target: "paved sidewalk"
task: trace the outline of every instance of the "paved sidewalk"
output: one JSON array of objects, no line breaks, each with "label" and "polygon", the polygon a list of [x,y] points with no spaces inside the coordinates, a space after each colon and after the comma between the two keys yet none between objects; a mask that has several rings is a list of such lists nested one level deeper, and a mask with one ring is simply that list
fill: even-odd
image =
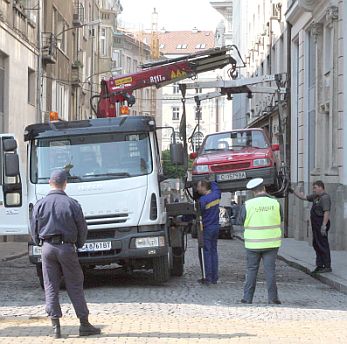
[{"label": "paved sidewalk", "polygon": [[22,257],[28,253],[28,246],[27,242],[0,242],[0,262],[2,261],[6,261]]},{"label": "paved sidewalk", "polygon": [[[311,271],[315,269],[315,252],[312,246],[311,246],[305,241],[299,241],[289,238],[287,238],[282,240],[282,246],[279,251],[279,257],[290,265],[303,271],[310,274]],[[347,251],[331,251],[332,267],[333,271],[332,273],[316,274],[312,274],[313,277],[330,286],[346,294],[347,294]]]}]

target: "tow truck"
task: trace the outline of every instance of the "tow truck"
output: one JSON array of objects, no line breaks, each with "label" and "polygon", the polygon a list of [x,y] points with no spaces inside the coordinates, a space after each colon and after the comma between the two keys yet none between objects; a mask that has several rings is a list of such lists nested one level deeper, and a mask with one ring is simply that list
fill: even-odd
[{"label": "tow truck", "polygon": [[[160,191],[160,182],[166,179],[160,161],[160,154],[156,131],[163,129],[156,126],[155,119],[149,116],[120,116],[116,112],[117,103],[132,105],[135,101],[132,91],[153,85],[158,87],[229,65],[235,69],[236,63],[229,53],[230,48],[226,47],[206,51],[183,57],[145,65],[143,71],[102,81],[97,110],[95,119],[76,121],[62,121],[55,117],[53,122],[29,125],[25,130],[24,139],[27,145],[26,172],[20,162],[17,141],[13,134],[0,134],[0,155],[2,192],[0,192],[0,213],[1,217],[0,234],[27,234],[31,214],[34,204],[49,192],[48,180],[52,170],[65,168],[69,175],[67,193],[81,204],[88,226],[88,233],[86,245],[78,253],[81,265],[86,269],[91,269],[97,266],[116,263],[131,271],[133,269],[153,269],[154,280],[158,282],[166,282],[171,274],[182,275],[184,263],[184,228],[174,220],[177,216],[195,212],[191,203],[165,206],[163,197]],[[33,245],[32,241],[29,245],[29,261],[36,265],[38,277],[42,286],[41,247]],[[173,163],[183,164],[184,150],[182,144],[176,143],[174,138],[170,148]]]}]

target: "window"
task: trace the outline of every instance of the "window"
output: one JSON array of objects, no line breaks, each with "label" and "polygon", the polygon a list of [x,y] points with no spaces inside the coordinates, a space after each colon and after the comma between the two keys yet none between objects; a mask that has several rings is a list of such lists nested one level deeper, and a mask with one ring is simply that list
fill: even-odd
[{"label": "window", "polygon": [[172,87],[173,87],[173,94],[178,94],[180,90],[179,91],[179,87],[178,83],[174,83]]},{"label": "window", "polygon": [[107,29],[105,28],[101,28],[100,35],[100,54],[103,56],[107,56]]},{"label": "window", "polygon": [[35,71],[29,68],[28,69],[28,103],[32,105],[35,105]]},{"label": "window", "polygon": [[202,120],[202,110],[201,107],[199,111],[195,111],[195,120],[200,120],[198,121]]},{"label": "window", "polygon": [[179,120],[179,107],[172,107],[172,120]]},{"label": "window", "polygon": [[129,57],[127,57],[126,62],[126,73],[131,73],[131,58]]},{"label": "window", "polygon": [[176,48],[176,49],[180,50],[181,49],[187,49],[188,45],[186,44],[178,44]]},{"label": "window", "polygon": [[200,43],[202,44],[197,44],[196,47],[196,49],[205,49],[206,48],[206,44],[204,43]]},{"label": "window", "polygon": [[326,26],[324,32],[324,73],[326,74],[330,72],[332,70],[333,58],[332,34],[332,27],[330,26]]},{"label": "window", "polygon": [[60,13],[54,8],[53,9],[53,16],[52,25],[55,35],[56,35],[57,43],[58,48],[64,52],[66,52],[66,41],[67,29],[69,28],[66,22]]}]

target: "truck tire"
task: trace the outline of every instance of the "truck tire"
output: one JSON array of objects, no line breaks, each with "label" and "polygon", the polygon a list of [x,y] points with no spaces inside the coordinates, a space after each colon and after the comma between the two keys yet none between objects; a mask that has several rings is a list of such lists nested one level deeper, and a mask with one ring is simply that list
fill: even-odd
[{"label": "truck tire", "polygon": [[169,280],[170,275],[169,262],[167,254],[166,256],[162,256],[153,258],[153,277],[155,282],[161,283],[166,282]]},{"label": "truck tire", "polygon": [[183,275],[184,269],[184,254],[183,249],[179,247],[180,248],[173,248],[173,265],[171,271],[171,275],[173,276],[177,276],[179,277]]},{"label": "truck tire", "polygon": [[41,288],[44,289],[44,285],[43,276],[42,266],[41,264],[37,264],[36,267],[37,274]]}]

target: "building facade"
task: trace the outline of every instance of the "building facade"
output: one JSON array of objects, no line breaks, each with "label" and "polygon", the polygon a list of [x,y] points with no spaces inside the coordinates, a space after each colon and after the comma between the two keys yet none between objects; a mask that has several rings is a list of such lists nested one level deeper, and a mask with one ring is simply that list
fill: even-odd
[{"label": "building facade", "polygon": [[[205,93],[215,91],[215,89],[201,89],[197,90],[187,90],[186,99],[186,132],[189,139],[188,146],[188,150],[192,151],[197,149],[205,136],[212,133],[231,129],[231,103],[224,97],[215,98],[202,101],[200,111],[197,111],[197,105],[193,97],[198,93]],[[159,47],[161,54],[167,59],[185,56],[189,54],[197,53],[207,49],[214,48],[216,45],[215,33],[211,31],[201,31],[196,28],[190,31],[167,31],[163,29],[158,33]],[[178,83],[175,83],[162,87],[162,95],[161,119],[162,126],[169,127],[173,127],[176,133],[176,137],[179,138],[179,129],[183,111],[182,98]],[[209,81],[226,76],[226,70],[216,70],[200,74],[196,77],[198,81]],[[161,139],[162,145],[162,150],[167,150],[172,142],[172,132],[169,130],[163,130]],[[150,36],[147,36],[147,42],[150,42]]]},{"label": "building facade", "polygon": [[30,3],[26,1],[15,1],[1,0],[0,3],[0,133],[9,132],[13,133],[18,137],[22,137],[25,126],[36,121],[37,117],[37,78],[39,50],[37,46],[38,22],[38,18],[35,11],[30,9]]},{"label": "building facade", "polygon": [[[332,205],[331,215],[332,229],[329,236],[332,248],[337,249],[347,249],[347,235],[345,230],[347,197],[346,190],[346,157],[344,128],[346,124],[344,110],[344,102],[343,97],[345,90],[343,75],[346,63],[344,56],[346,49],[344,39],[346,2],[337,0],[325,1],[296,0],[290,2],[286,17],[291,26],[291,65],[292,91],[291,112],[292,122],[291,129],[292,133],[291,148],[292,152],[291,167],[291,181],[307,193],[311,190],[313,181],[321,180],[325,183],[327,191],[332,197]],[[290,210],[290,235],[297,239],[311,241],[311,232],[309,228],[309,204],[304,205],[298,200],[291,197]]]}]

